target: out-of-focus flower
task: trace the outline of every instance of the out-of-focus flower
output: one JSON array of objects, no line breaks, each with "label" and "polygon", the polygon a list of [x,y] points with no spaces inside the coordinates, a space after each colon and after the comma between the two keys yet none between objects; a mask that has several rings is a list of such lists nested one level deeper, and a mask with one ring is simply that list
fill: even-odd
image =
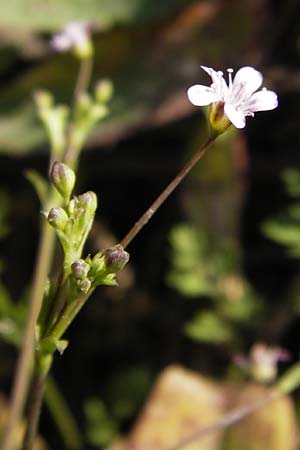
[{"label": "out-of-focus flower", "polygon": [[[244,128],[246,123],[245,116],[254,116],[254,112],[272,110],[278,106],[278,102],[276,93],[265,88],[257,92],[263,81],[263,77],[261,73],[253,68],[247,66],[239,69],[233,80],[232,75],[233,69],[228,69],[229,77],[229,83],[227,84],[223,76],[223,72],[219,71],[203,66],[201,66],[204,71],[208,73],[212,80],[212,84],[209,87],[204,85],[195,85],[190,87],[187,92],[188,97],[192,104],[196,106],[203,106],[213,104],[212,112],[214,116],[210,118],[213,129],[219,125],[216,121],[224,120],[224,116],[237,128]],[[225,131],[225,122],[221,127],[221,132]]]},{"label": "out-of-focus flower", "polygon": [[90,36],[90,28],[89,24],[82,22],[70,22],[59,32],[54,35],[50,41],[50,45],[53,50],[60,52],[74,51],[78,56],[82,58],[90,56],[92,50],[92,46]]},{"label": "out-of-focus flower", "polygon": [[235,364],[246,370],[256,381],[263,382],[271,382],[276,378],[277,374],[277,366],[278,362],[283,361],[288,361],[290,357],[289,353],[285,350],[279,347],[274,347],[268,346],[261,342],[257,342],[252,347],[248,358],[243,355],[235,355],[234,360]]}]

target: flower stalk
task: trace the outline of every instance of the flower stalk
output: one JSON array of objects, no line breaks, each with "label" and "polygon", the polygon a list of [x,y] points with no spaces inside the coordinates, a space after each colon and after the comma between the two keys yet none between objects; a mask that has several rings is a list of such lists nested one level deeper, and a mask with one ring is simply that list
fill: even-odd
[{"label": "flower stalk", "polygon": [[120,245],[125,249],[147,223],[159,208],[167,199],[175,189],[181,182],[185,177],[201,158],[204,154],[207,149],[215,140],[217,136],[210,136],[206,142],[199,148],[193,156],[188,162],[180,171],[176,176],[150,206],[146,211],[135,224],[121,241]]}]

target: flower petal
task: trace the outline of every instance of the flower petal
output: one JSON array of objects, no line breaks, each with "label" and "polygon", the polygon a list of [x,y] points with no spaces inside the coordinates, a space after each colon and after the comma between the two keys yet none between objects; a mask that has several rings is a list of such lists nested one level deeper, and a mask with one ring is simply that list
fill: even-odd
[{"label": "flower petal", "polygon": [[244,128],[246,123],[244,114],[233,106],[225,103],[224,107],[224,111],[226,115],[232,124],[237,128]]},{"label": "flower petal", "polygon": [[276,93],[266,89],[264,89],[255,93],[242,105],[242,109],[245,114],[253,113],[259,111],[265,111],[275,109],[278,105],[278,101]]},{"label": "flower petal", "polygon": [[205,66],[201,66],[202,69],[209,74],[213,82],[211,86],[211,87],[215,92],[218,97],[218,100],[223,101],[224,101],[227,95],[228,91],[228,87],[225,80],[224,81],[223,72],[221,71],[216,71],[213,69]]},{"label": "flower petal", "polygon": [[233,83],[232,90],[230,96],[230,102],[233,104],[240,102],[247,98],[253,93],[261,86],[263,79],[262,74],[258,71],[251,67],[246,66],[240,69],[236,74],[234,78]]},{"label": "flower petal", "polygon": [[215,92],[209,87],[202,85],[194,85],[189,88],[187,92],[188,97],[191,103],[196,106],[205,106],[210,104],[216,101],[218,101],[218,98]]}]

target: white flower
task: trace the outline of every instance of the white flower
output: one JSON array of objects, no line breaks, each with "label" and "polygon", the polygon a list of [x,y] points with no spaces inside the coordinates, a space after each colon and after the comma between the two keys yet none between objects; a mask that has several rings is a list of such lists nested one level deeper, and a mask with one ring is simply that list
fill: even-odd
[{"label": "white flower", "polygon": [[223,76],[223,72],[214,70],[205,66],[201,66],[209,75],[213,81],[210,87],[202,85],[195,85],[189,88],[187,92],[188,97],[192,104],[199,106],[204,106],[214,103],[221,102],[224,106],[224,112],[228,119],[237,128],[245,128],[245,116],[254,116],[254,112],[261,111],[272,110],[278,106],[278,102],[276,93],[265,88],[260,91],[256,92],[261,85],[263,80],[262,74],[258,71],[251,67],[246,66],[238,70],[233,81],[232,76],[233,69],[228,69],[229,77],[229,83],[228,86]]},{"label": "white flower", "polygon": [[90,37],[89,28],[87,24],[82,22],[70,22],[59,32],[54,35],[50,42],[50,46],[55,50],[61,52],[65,52],[71,50],[77,49],[84,48],[88,46],[90,41]]}]

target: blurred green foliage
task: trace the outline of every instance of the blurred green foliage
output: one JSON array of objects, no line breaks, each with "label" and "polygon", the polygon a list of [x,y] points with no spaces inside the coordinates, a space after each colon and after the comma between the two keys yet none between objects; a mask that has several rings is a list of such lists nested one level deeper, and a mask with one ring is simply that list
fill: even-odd
[{"label": "blurred green foliage", "polygon": [[260,297],[253,290],[239,271],[238,253],[234,245],[227,240],[219,248],[210,239],[204,229],[198,230],[194,226],[187,224],[181,224],[173,227],[170,234],[171,250],[171,261],[172,267],[167,277],[168,284],[179,291],[186,298],[198,298],[212,303],[209,310],[200,309],[186,325],[184,329],[188,336],[195,340],[217,344],[223,343],[237,345],[240,340],[239,325],[243,324],[249,326],[262,314],[262,303]]},{"label": "blurred green foliage", "polygon": [[297,202],[288,207],[286,211],[283,212],[275,218],[270,219],[264,223],[262,229],[266,236],[284,246],[287,250],[290,256],[300,258],[300,206],[299,202],[300,196],[300,173],[299,169],[287,169],[283,174],[282,178],[284,182],[286,191],[291,197],[297,199]]},{"label": "blurred green foliage", "polygon": [[102,448],[102,446],[106,446],[112,443],[112,441],[116,438],[117,434],[117,425],[115,421],[111,416],[107,410],[106,406],[100,399],[94,398],[90,398],[85,401],[84,409],[86,418],[86,432],[87,440],[89,444],[96,448]]},{"label": "blurred green foliage", "polygon": [[54,0],[49,1],[43,0],[14,0],[0,6],[0,25],[22,27],[32,29],[36,31],[54,30],[65,25],[65,23],[76,20],[85,21],[90,21],[102,29],[118,24],[131,24],[145,22],[162,19],[176,11],[181,7],[193,1],[191,0],[166,0],[162,2],[154,4],[152,0],[74,0],[70,1]]}]

